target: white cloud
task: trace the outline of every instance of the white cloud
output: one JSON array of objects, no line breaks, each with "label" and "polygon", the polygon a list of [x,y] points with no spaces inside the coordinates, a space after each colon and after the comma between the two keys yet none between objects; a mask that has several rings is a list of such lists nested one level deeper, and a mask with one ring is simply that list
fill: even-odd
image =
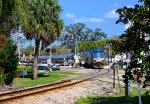
[{"label": "white cloud", "polygon": [[79,18],[75,18],[73,21],[76,23],[86,23],[84,22],[88,23],[86,22],[95,23],[100,23],[104,22],[104,20],[100,18],[96,18],[92,17],[91,18],[85,17],[81,17]]},{"label": "white cloud", "polygon": [[104,17],[109,18],[118,18],[118,13],[117,15],[116,10],[112,10],[104,14]]},{"label": "white cloud", "polygon": [[88,20],[88,19],[84,17],[79,17],[81,18],[77,18],[73,19],[73,22],[78,23],[87,22]]},{"label": "white cloud", "polygon": [[75,14],[70,13],[66,13],[66,17],[69,18],[75,18]]},{"label": "white cloud", "polygon": [[104,22],[104,20],[100,18],[89,18],[89,22],[95,23],[99,23]]},{"label": "white cloud", "polygon": [[135,6],[128,5],[127,7],[129,8],[133,8]]}]

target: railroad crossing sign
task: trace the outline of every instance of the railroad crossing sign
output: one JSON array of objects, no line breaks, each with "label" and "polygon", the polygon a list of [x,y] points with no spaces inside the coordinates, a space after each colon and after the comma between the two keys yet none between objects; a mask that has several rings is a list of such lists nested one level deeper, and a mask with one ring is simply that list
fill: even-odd
[{"label": "railroad crossing sign", "polygon": [[56,51],[56,49],[54,47],[52,50],[52,53],[55,53]]}]

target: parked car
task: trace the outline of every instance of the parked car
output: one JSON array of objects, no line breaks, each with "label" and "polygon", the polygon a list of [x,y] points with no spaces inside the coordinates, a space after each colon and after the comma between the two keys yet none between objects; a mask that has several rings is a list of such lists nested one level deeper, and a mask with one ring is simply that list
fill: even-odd
[{"label": "parked car", "polygon": [[41,70],[47,70],[47,67],[45,66],[38,66],[38,68],[36,69]]},{"label": "parked car", "polygon": [[53,65],[48,65],[47,69],[51,71],[60,70],[60,65],[58,64],[51,64]]},{"label": "parked car", "polygon": [[47,67],[48,66],[47,62],[43,61],[43,62],[38,63],[38,66],[46,66]]},{"label": "parked car", "polygon": [[64,66],[69,66],[69,63],[68,62],[64,62]]}]

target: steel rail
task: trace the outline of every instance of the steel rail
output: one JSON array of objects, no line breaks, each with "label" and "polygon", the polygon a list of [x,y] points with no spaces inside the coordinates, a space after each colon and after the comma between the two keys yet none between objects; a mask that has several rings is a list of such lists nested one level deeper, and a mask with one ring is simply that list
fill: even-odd
[{"label": "steel rail", "polygon": [[34,94],[46,91],[48,91],[64,87],[70,86],[75,84],[80,83],[93,78],[104,75],[108,74],[110,71],[111,70],[107,70],[107,71],[103,73],[99,73],[102,71],[98,70],[100,71],[93,72],[93,73],[82,76],[75,78],[73,78],[65,80],[61,80],[61,81],[49,84],[42,85],[34,87],[27,88],[19,90],[7,92],[5,93],[1,93],[0,96],[0,102],[5,101],[12,99],[16,99],[22,97]]}]

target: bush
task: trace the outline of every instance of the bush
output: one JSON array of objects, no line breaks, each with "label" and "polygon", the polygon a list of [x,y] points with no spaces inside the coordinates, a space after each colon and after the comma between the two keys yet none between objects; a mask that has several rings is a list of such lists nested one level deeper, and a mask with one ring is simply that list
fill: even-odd
[{"label": "bush", "polygon": [[4,83],[5,75],[4,77],[4,72],[2,68],[0,68],[0,84],[3,84]]},{"label": "bush", "polygon": [[16,45],[14,45],[13,41],[9,39],[7,39],[6,41],[5,39],[4,45],[0,50],[0,65],[1,75],[3,75],[2,78],[1,78],[6,85],[9,85],[13,83],[13,79],[15,78],[17,67],[18,61],[18,57],[16,53],[16,49],[17,49]]},{"label": "bush", "polygon": [[32,72],[32,66],[17,66],[17,71],[21,72],[19,71],[23,70],[27,70],[28,72]]}]

